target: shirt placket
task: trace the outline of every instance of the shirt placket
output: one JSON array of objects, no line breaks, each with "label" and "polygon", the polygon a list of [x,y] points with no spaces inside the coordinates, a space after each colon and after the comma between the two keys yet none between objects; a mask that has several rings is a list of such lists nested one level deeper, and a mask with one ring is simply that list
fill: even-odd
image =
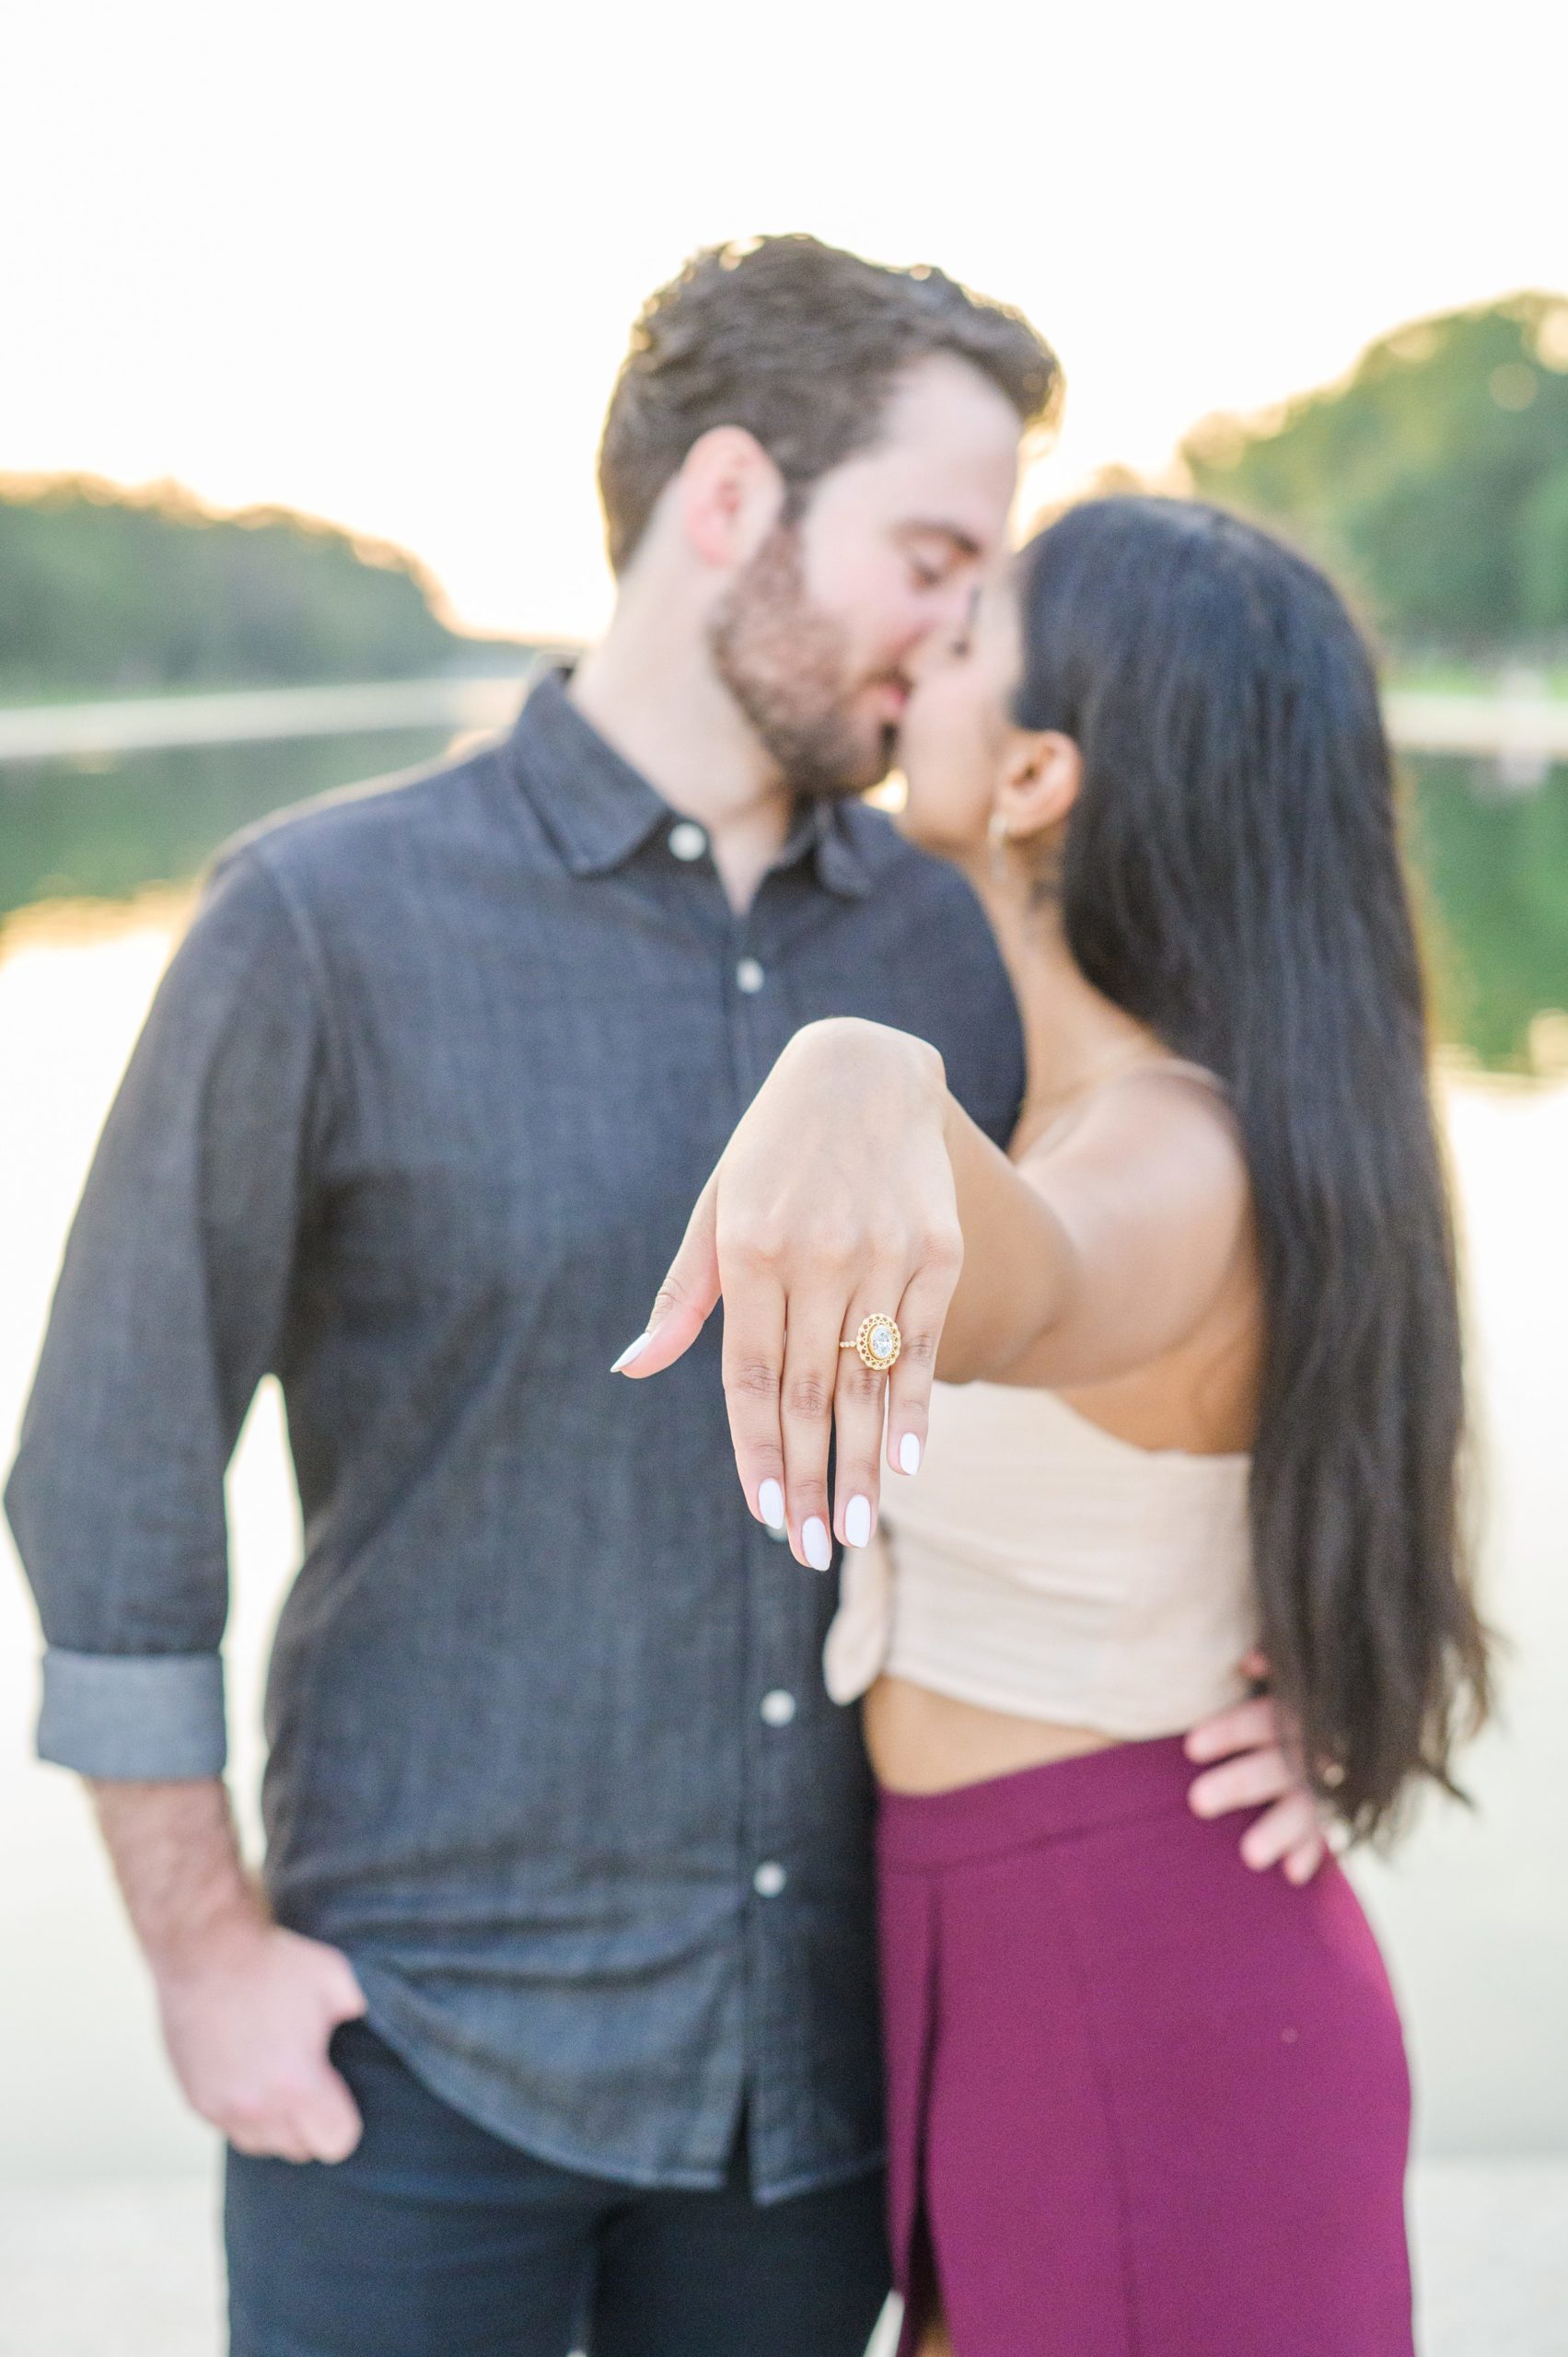
[{"label": "shirt placket", "polygon": [[[745,1604],[738,1693],[741,1782],[734,1820],[743,2033],[733,2100],[744,2101],[754,2181],[765,2198],[809,2183],[817,2109],[812,2094],[812,2060],[800,2026],[814,2011],[812,1945],[801,1910],[821,1903],[812,1798],[821,1776],[828,1705],[800,1671],[819,1649],[823,1576],[796,1562],[786,1540],[752,1518],[733,1475],[735,1562],[742,1573]],[[801,1020],[796,978],[835,906],[814,869],[811,847],[797,839],[743,913],[731,909],[714,862],[705,828],[679,817],[655,835],[652,866],[635,858],[630,870],[683,931],[701,938],[718,998],[730,1069],[722,1128],[733,1130]]]},{"label": "shirt placket", "polygon": [[[802,1944],[796,1920],[810,1864],[806,1852],[803,1796],[808,1786],[813,1698],[799,1691],[803,1621],[813,1622],[820,1574],[797,1563],[783,1533],[773,1534],[743,1511],[746,1533],[747,1616],[741,1701],[746,1772],[742,1817],[746,1970],[746,2056],[749,2131],[757,2181],[776,2187],[797,2176],[806,2127],[804,2085],[797,2067]],[[789,907],[800,891],[801,877],[785,873],[768,877],[748,913],[732,919],[726,979],[727,1017],[740,1103],[749,1104],[787,1043],[796,1022],[790,988]]]}]

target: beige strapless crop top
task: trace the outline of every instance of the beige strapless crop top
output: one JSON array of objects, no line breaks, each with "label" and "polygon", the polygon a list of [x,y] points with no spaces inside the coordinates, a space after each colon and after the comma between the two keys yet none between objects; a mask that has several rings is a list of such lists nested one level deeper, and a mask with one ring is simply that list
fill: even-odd
[{"label": "beige strapless crop top", "polygon": [[841,1603],[825,1644],[828,1689],[839,1702],[856,1699],[882,1671],[979,1706],[1136,1740],[1177,1734],[1247,1691],[1237,1665],[1256,1638],[1248,1523],[1249,1457],[1144,1450],[1106,1433],[1049,1391],[981,1384],[935,1387],[930,1448],[920,1474],[884,1500],[884,1527],[867,1550],[844,1553]]}]

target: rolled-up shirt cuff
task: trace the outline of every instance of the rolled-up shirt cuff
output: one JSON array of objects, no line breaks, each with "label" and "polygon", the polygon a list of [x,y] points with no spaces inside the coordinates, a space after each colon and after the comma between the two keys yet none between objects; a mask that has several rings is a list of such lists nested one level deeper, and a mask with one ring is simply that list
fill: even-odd
[{"label": "rolled-up shirt cuff", "polygon": [[226,1754],[223,1668],[218,1654],[137,1656],[87,1654],[51,1647],[44,1656],[37,1747],[40,1758],[104,1781],[206,1779],[223,1773]]}]

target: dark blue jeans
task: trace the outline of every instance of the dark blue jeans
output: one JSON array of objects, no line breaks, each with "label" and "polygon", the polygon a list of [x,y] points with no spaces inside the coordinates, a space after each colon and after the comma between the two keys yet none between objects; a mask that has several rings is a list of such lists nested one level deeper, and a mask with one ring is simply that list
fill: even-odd
[{"label": "dark blue jeans", "polygon": [[364,2113],[365,2138],[347,2162],[330,2167],[229,2154],[226,2202],[232,2357],[563,2357],[580,2345],[596,2357],[862,2357],[889,2282],[879,2176],[763,2207],[751,2200],[742,2154],[721,2190],[654,2193],[553,2166],[503,2142],[434,2096],[372,2030],[357,2023],[339,2032],[332,2051]]}]

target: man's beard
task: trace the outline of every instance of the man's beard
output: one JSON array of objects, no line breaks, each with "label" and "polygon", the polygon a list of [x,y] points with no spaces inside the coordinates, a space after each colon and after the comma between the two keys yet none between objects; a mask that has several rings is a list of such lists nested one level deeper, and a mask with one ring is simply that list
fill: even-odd
[{"label": "man's beard", "polygon": [[717,673],[789,783],[803,795],[848,797],[861,794],[885,777],[892,762],[896,731],[891,723],[879,728],[855,718],[852,702],[870,680],[852,676],[844,630],[833,618],[810,603],[804,582],[797,525],[777,524],[726,593],[709,623],[709,645]]}]

